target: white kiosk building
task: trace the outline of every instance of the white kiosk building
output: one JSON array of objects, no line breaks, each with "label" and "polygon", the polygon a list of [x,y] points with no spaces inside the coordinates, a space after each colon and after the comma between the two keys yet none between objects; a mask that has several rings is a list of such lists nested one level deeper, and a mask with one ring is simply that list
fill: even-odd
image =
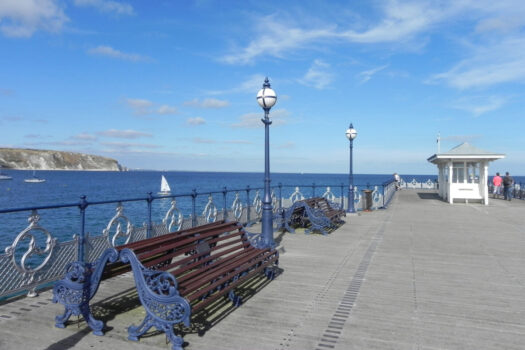
[{"label": "white kiosk building", "polygon": [[439,196],[450,203],[459,202],[480,202],[488,205],[489,200],[488,191],[488,165],[490,161],[504,158],[505,154],[498,154],[481,150],[467,143],[463,143],[453,148],[448,152],[435,154],[428,158],[428,161],[438,166]]}]

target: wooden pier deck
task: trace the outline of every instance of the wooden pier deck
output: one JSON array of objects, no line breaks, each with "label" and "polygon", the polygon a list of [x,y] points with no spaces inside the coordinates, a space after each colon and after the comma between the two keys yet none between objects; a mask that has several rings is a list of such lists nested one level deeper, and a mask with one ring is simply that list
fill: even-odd
[{"label": "wooden pier deck", "polygon": [[[525,201],[492,200],[489,206],[474,204],[448,204],[438,199],[433,191],[404,190],[397,193],[388,209],[349,217],[346,224],[327,236],[316,234],[276,234],[276,238],[283,248],[280,263],[283,272],[272,282],[256,281],[247,287],[247,301],[235,310],[227,304],[216,305],[212,315],[197,322],[197,327],[184,336],[187,350],[228,349],[258,349],[262,350],[313,349],[525,349]],[[136,342],[128,341],[126,327],[142,320],[143,312],[133,288],[131,274],[105,281],[95,298],[94,314],[107,322],[108,329],[105,336],[94,336],[82,321],[62,329],[54,328],[54,316],[62,312],[62,307],[51,303],[51,292],[45,292],[36,298],[24,298],[0,305],[0,350],[29,349],[55,350],[74,349],[169,349],[163,334],[153,334]]]}]

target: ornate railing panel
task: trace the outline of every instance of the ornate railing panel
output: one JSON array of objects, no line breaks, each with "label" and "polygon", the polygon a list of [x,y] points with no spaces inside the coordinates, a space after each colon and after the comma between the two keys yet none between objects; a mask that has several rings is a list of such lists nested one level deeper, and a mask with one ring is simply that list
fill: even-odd
[{"label": "ornate railing panel", "polygon": [[400,186],[401,188],[412,189],[437,189],[437,182],[430,179],[427,180],[422,182],[418,182],[414,177],[411,181],[407,182],[403,179],[402,178],[400,182]]},{"label": "ornate railing panel", "polygon": [[[16,221],[27,215],[29,225],[12,226],[7,229],[0,227],[0,232],[15,231],[11,243],[6,247],[0,247],[0,298],[25,291],[34,292],[48,283],[63,277],[66,265],[74,261],[95,262],[107,248],[165,234],[222,219],[239,221],[246,225],[259,221],[262,213],[261,188],[248,188],[242,189],[223,189],[215,192],[199,193],[195,190],[190,193],[155,197],[150,193],[145,197],[141,198],[94,202],[89,202],[83,195],[79,203],[52,205],[30,208],[0,209],[0,214],[17,213]],[[295,201],[303,199],[308,196],[323,196],[335,205],[346,208],[347,200],[344,196],[349,188],[344,185],[322,185],[284,186],[280,184],[271,188],[271,199],[274,213],[291,206]],[[392,186],[374,186],[372,209],[384,208],[393,194]],[[357,210],[362,210],[362,194],[359,188],[355,187],[353,200]],[[40,224],[40,215],[44,212],[45,218],[56,225],[50,228]],[[57,209],[66,208],[69,212],[60,214],[60,220],[53,219]],[[111,205],[115,212],[111,218],[107,205]],[[71,221],[64,228],[57,224],[67,220]],[[79,216],[71,215],[76,210]],[[421,186],[431,186],[427,183]]]},{"label": "ornate railing panel", "polygon": [[[27,296],[36,296],[36,290],[39,286],[53,281],[63,274],[66,266],[70,262],[76,260],[77,256],[77,248],[78,244],[77,240],[57,244],[54,247],[53,252],[45,262],[39,264],[38,268],[29,268],[19,262],[13,262],[13,254],[0,254],[0,296],[12,294],[23,291],[29,291]],[[28,272],[23,272],[26,268]]]},{"label": "ornate railing panel", "polygon": [[303,194],[300,191],[299,187],[295,187],[295,190],[289,198],[292,204],[300,200],[302,200],[305,198]]}]

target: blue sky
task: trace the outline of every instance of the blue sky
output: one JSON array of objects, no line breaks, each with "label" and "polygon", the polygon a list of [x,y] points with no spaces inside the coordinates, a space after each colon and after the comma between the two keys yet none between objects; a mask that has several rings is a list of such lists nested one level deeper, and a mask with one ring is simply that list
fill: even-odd
[{"label": "blue sky", "polygon": [[264,128],[255,96],[267,75],[279,98],[271,113],[271,171],[281,172],[347,173],[350,144],[344,134],[351,121],[359,133],[354,143],[354,169],[356,173],[435,174],[437,169],[425,160],[437,151],[436,136],[440,132],[442,152],[466,141],[484,150],[506,154],[506,159],[493,163],[490,170],[525,175],[523,131],[525,126],[525,4],[522,0],[428,1],[216,1],[4,0],[0,1],[0,146],[74,151],[112,157],[127,167],[164,170],[264,171]]}]

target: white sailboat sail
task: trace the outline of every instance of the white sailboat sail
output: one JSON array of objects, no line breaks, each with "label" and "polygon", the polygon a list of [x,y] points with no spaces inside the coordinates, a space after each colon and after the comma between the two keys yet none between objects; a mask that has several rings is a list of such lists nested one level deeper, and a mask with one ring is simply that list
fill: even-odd
[{"label": "white sailboat sail", "polygon": [[159,193],[165,194],[166,193],[171,193],[171,190],[169,185],[165,177],[162,174],[161,181],[161,188]]}]

